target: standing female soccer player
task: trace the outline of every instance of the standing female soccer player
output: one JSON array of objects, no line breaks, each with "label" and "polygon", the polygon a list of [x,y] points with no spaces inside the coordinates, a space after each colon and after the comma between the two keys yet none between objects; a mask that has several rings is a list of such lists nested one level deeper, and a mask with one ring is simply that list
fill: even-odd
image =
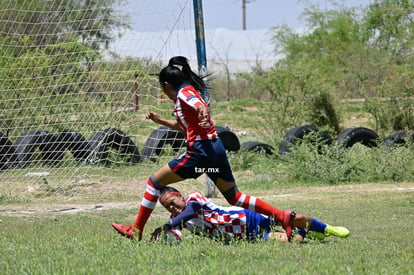
[{"label": "standing female soccer player", "polygon": [[305,219],[295,219],[295,213],[290,210],[280,210],[255,197],[245,194],[238,190],[227,157],[225,149],[222,142],[218,137],[210,115],[208,104],[202,98],[199,93],[206,88],[203,80],[191,70],[186,57],[177,56],[170,59],[168,65],[160,71],[159,78],[160,86],[167,97],[174,101],[175,105],[174,110],[176,121],[167,120],[152,111],[145,116],[156,123],[179,131],[183,131],[186,139],[187,152],[178,158],[172,160],[149,177],[145,193],[141,203],[137,217],[133,225],[123,225],[112,223],[113,227],[121,234],[129,238],[137,237],[141,241],[145,224],[156,205],[162,187],[189,178],[197,178],[205,171],[214,171],[214,173],[207,173],[228,202],[232,205],[239,206],[275,218],[285,230],[290,241],[293,227],[297,227],[307,230],[307,224]]}]

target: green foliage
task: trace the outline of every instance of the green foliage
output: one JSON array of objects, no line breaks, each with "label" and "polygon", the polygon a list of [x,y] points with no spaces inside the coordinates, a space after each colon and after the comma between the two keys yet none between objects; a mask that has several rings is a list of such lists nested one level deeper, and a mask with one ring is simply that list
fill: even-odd
[{"label": "green foliage", "polygon": [[329,145],[319,144],[310,139],[305,139],[301,143],[295,146],[290,153],[284,155],[279,158],[267,158],[253,159],[254,162],[240,166],[252,171],[256,174],[267,176],[269,181],[275,181],[279,183],[302,183],[307,185],[313,182],[318,183],[337,184],[351,182],[382,182],[409,181],[414,179],[414,171],[411,164],[414,160],[413,149],[413,144],[409,142],[407,146],[400,146],[391,150],[383,144],[376,148],[369,148],[357,143],[353,147],[346,149],[338,144]]},{"label": "green foliage", "polygon": [[[385,77],[376,87],[381,97],[379,98],[367,98],[367,110],[375,116],[377,129],[391,129],[395,130],[408,129],[414,129],[414,119],[413,100],[412,96],[414,92],[414,70],[410,67],[406,66],[392,65],[387,68],[387,74],[383,76]],[[378,101],[384,101],[381,103]]]},{"label": "green foliage", "polygon": [[[15,1],[1,0],[0,4],[2,8],[0,12],[0,29],[7,37],[11,44],[18,45],[22,36],[31,36],[31,48],[40,48],[46,45],[62,43],[73,37],[80,37],[81,44],[97,51],[106,46],[118,36],[116,30],[129,27],[129,18],[124,15],[118,14],[116,7],[126,1],[124,0],[100,0],[96,1],[56,0],[52,2],[40,0],[21,0]],[[21,47],[17,47],[11,50],[17,55],[20,54]]]},{"label": "green foliage", "polygon": [[402,99],[393,97],[383,102],[377,99],[369,99],[365,102],[366,110],[374,117],[376,129],[379,131],[384,131],[384,129],[401,130],[414,129],[414,120],[413,99],[411,98]]},{"label": "green foliage", "polygon": [[[0,83],[1,98],[0,103],[3,118],[0,123],[0,127],[4,131],[16,136],[23,133],[23,129],[29,129],[35,125],[50,131],[59,131],[72,128],[75,123],[77,130],[83,132],[91,132],[89,122],[94,121],[99,121],[116,127],[121,121],[129,119],[129,112],[119,112],[117,116],[110,112],[129,105],[133,111],[131,96],[136,92],[142,99],[140,105],[148,105],[150,100],[154,97],[154,84],[140,87],[136,86],[145,79],[145,83],[155,83],[155,79],[147,74],[138,74],[134,77],[133,71],[147,71],[141,61],[128,59],[122,62],[96,63],[88,69],[84,64],[85,59],[95,58],[95,53],[87,47],[75,42],[71,43],[51,45],[25,54],[15,58],[8,68],[0,69],[0,76],[5,80]],[[129,69],[125,71],[127,65]]]},{"label": "green foliage", "polygon": [[[317,5],[310,5],[303,14],[304,19],[308,25],[308,31],[300,34],[285,26],[274,27],[272,39],[275,45],[275,52],[283,57],[272,70],[264,75],[252,76],[254,83],[253,94],[269,93],[273,103],[271,113],[280,113],[275,120],[279,122],[279,127],[284,130],[289,125],[295,125],[297,121],[307,121],[339,132],[340,117],[333,107],[337,98],[362,97],[367,100],[366,111],[374,116],[376,121],[376,129],[381,131],[413,128],[413,120],[411,97],[414,93],[412,58],[412,46],[414,42],[414,25],[412,19],[414,8],[412,1],[397,0],[377,1],[363,9],[346,8],[334,2],[332,10],[321,10]],[[384,109],[374,102],[389,100],[390,104]]]},{"label": "green foliage", "polygon": [[384,53],[389,55],[396,64],[405,64],[413,59],[414,35],[414,22],[412,19],[414,12],[414,5],[413,1],[407,0],[383,0],[381,1],[376,1],[369,5],[366,13],[361,24],[363,31],[364,39],[374,47]]},{"label": "green foliage", "polygon": [[271,71],[265,73],[259,77],[255,77],[251,79],[254,84],[251,92],[253,95],[267,93],[270,98],[271,104],[267,105],[264,115],[273,127],[269,128],[268,131],[274,130],[268,133],[278,137],[291,127],[306,123],[316,124],[322,127],[338,131],[340,118],[336,110],[334,97],[330,91],[332,87],[325,78],[319,67],[314,64],[303,62],[298,62],[287,65],[280,63],[274,67]]},{"label": "green foliage", "polygon": [[320,65],[320,69],[329,75],[333,75],[337,72],[330,69],[343,65],[350,56],[358,53],[362,46],[359,35],[359,27],[357,15],[354,10],[343,8],[336,6],[337,10],[322,11],[316,6],[310,6],[302,15],[307,23],[310,31],[302,35],[296,33],[288,27],[274,27],[273,32],[274,34],[272,38],[275,43],[275,51],[285,55],[286,61],[293,62],[300,62],[300,60],[306,60],[316,62]]},{"label": "green foliage", "polygon": [[[120,119],[113,118],[108,110],[118,107],[121,100],[125,107],[125,97],[120,97],[117,87],[127,89],[133,93],[134,73],[122,71],[124,64],[138,65],[139,62],[121,62],[116,66],[118,73],[105,69],[97,71],[93,64],[101,57],[101,49],[107,47],[117,34],[116,30],[128,26],[128,18],[117,14],[117,6],[124,0],[72,1],[6,1],[0,1],[2,7],[0,14],[0,29],[4,35],[0,39],[0,53],[3,57],[0,61],[0,86],[2,117],[0,124],[1,130],[15,136],[20,135],[24,130],[35,126],[49,131],[73,128],[72,123],[81,120],[86,122],[95,116],[97,120],[112,124]],[[85,126],[77,123],[78,130],[91,130],[89,125]],[[91,89],[98,96],[89,97]],[[121,80],[125,87],[118,87]],[[102,113],[106,114],[106,118],[102,118]],[[105,64],[100,67],[109,66],[111,64]],[[139,76],[140,79],[148,76]]]},{"label": "green foliage", "polygon": [[334,103],[330,94],[325,92],[321,92],[311,98],[310,115],[310,120],[315,124],[322,128],[333,129],[337,133],[341,132],[340,122],[340,118]]},{"label": "green foliage", "polygon": [[[85,79],[86,71],[82,62],[96,58],[96,54],[87,47],[81,45],[76,42],[77,38],[75,38],[71,41],[66,41],[65,43],[49,45],[45,47],[23,52],[20,55],[9,60],[6,68],[2,68],[0,72],[3,80],[1,83],[0,89],[9,93],[28,93],[33,97],[45,94],[59,94],[77,91]],[[31,43],[27,36],[24,41]]]}]

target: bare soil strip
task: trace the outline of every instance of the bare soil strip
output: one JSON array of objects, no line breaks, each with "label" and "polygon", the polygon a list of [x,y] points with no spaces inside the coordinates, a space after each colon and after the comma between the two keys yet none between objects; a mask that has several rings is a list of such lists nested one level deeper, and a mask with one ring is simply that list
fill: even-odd
[{"label": "bare soil strip", "polygon": [[[268,191],[263,194],[254,194],[258,197],[266,199],[289,200],[316,199],[326,197],[327,195],[331,196],[349,193],[363,193],[365,194],[383,192],[393,193],[404,192],[414,192],[414,183],[410,182],[403,182],[405,183],[389,184],[366,184],[346,185],[315,187],[302,187],[292,188],[283,191],[286,193],[272,194],[268,195]],[[86,211],[99,211],[113,209],[137,209],[140,201],[130,201],[128,202],[113,202],[82,204],[44,204],[26,204],[18,205],[14,204],[6,205],[0,205],[0,215],[14,216],[50,213],[59,214],[71,214]],[[225,201],[220,194],[218,198],[213,198],[211,199],[221,204],[225,204]]]}]

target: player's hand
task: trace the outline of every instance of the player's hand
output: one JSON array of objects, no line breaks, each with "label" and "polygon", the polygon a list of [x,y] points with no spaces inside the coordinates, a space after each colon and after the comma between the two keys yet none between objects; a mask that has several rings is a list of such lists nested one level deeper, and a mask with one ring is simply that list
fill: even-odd
[{"label": "player's hand", "polygon": [[208,127],[210,126],[209,119],[209,113],[208,106],[204,105],[203,105],[198,108],[198,115],[199,125],[202,127]]},{"label": "player's hand", "polygon": [[163,230],[163,227],[159,227],[155,229],[151,234],[151,239],[149,240],[154,241],[158,241]]},{"label": "player's hand", "polygon": [[151,111],[147,113],[145,117],[147,118],[145,119],[149,119],[156,123],[160,124],[161,118],[161,116],[154,112]]}]

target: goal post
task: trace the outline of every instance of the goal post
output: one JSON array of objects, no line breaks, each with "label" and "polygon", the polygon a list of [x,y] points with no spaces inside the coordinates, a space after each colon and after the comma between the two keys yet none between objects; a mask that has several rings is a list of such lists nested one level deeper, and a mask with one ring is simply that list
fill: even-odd
[{"label": "goal post", "polygon": [[[207,81],[206,78],[208,74],[207,65],[207,60],[205,43],[204,22],[203,15],[202,0],[193,0],[194,10],[195,31],[196,37],[197,56],[198,64],[198,69],[199,75]],[[206,175],[206,197],[216,197],[216,190],[214,182]],[[208,89],[201,92],[201,95],[206,102],[210,104],[210,99]]]},{"label": "goal post", "polygon": [[[200,77],[204,78],[208,75],[207,66],[207,60],[205,43],[204,20],[203,15],[202,0],[193,0],[194,10],[195,31],[196,41],[197,54],[198,68],[198,72]],[[201,91],[201,94],[204,100],[208,103],[210,102],[209,94],[207,89],[203,90],[205,91]]]},{"label": "goal post", "polygon": [[[205,51],[203,60],[199,59],[200,43],[196,35],[205,31],[195,21],[202,19],[201,0],[174,0],[155,6],[152,0],[129,1],[117,0],[84,1],[72,0],[45,1],[41,0],[24,0],[18,1],[0,0],[0,111],[0,174],[3,180],[12,182],[29,181],[39,181],[39,175],[55,182],[124,177],[136,178],[136,173],[169,160],[183,149],[183,137],[178,133],[166,130],[145,119],[145,115],[150,109],[172,119],[171,104],[160,92],[157,75],[172,55],[183,55],[198,63],[199,74],[207,74]],[[203,91],[203,97],[208,98],[208,91]]]}]

